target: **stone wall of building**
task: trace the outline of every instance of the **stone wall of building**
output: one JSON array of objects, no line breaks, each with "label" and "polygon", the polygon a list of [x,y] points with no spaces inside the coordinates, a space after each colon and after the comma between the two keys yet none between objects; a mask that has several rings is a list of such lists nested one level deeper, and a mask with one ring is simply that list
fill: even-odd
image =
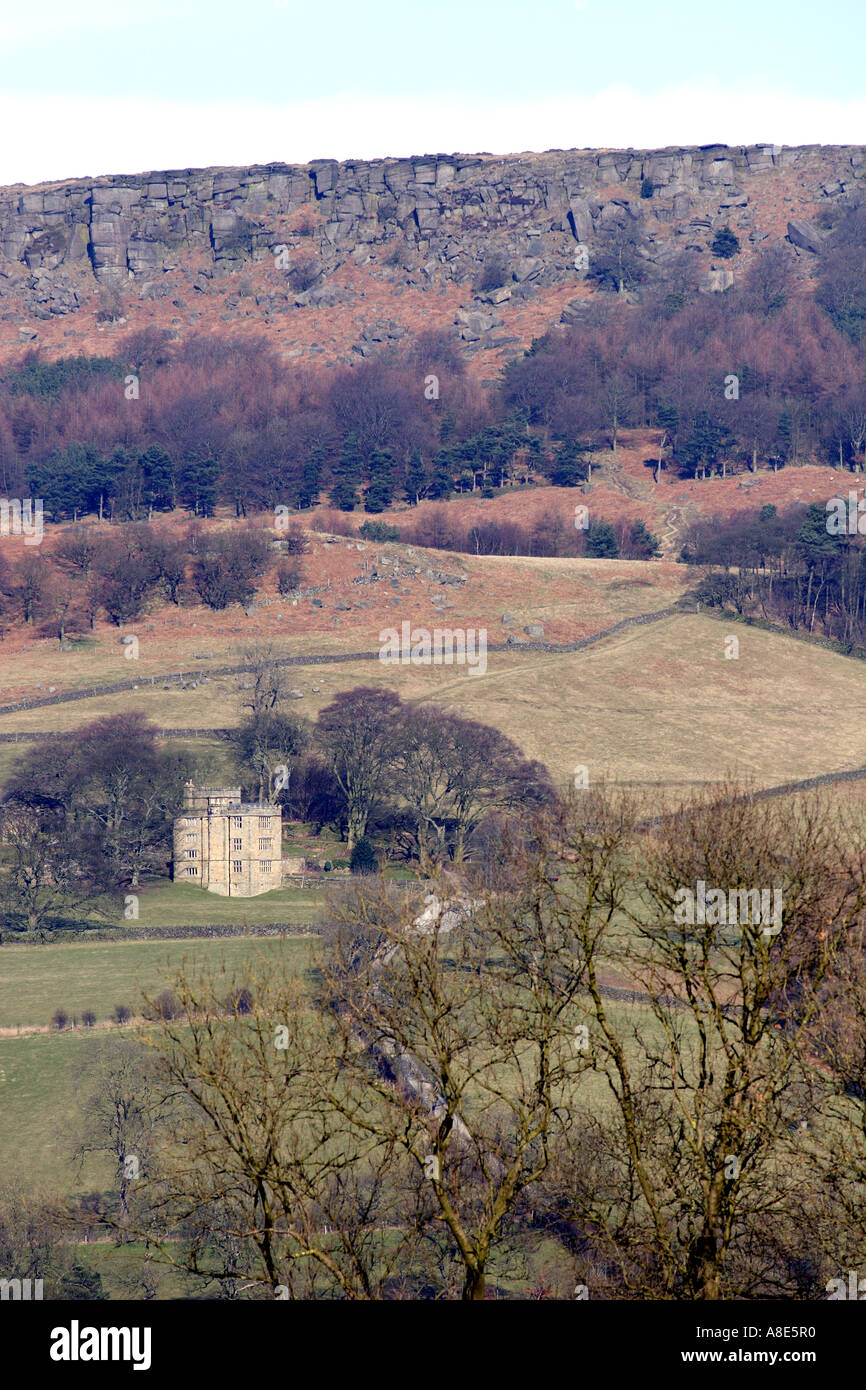
[{"label": "stone wall of building", "polygon": [[182,814],[174,822],[173,876],[175,880],[187,882],[223,896],[250,897],[280,887],[283,881],[280,809],[271,805],[242,803],[240,788],[196,788],[187,783]]}]

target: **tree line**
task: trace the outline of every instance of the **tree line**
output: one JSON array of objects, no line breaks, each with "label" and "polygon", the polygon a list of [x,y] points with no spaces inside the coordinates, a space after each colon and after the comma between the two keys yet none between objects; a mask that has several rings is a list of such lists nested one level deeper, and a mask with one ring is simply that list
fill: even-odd
[{"label": "tree line", "polygon": [[404,544],[478,555],[524,555],[559,558],[577,557],[639,559],[646,560],[660,555],[661,543],[641,519],[609,522],[599,515],[590,516],[588,507],[580,509],[578,504],[573,517],[566,517],[560,510],[546,508],[528,525],[512,518],[496,517],[481,521],[466,521],[438,509],[430,509],[407,524],[395,525],[379,520],[366,521],[357,529],[338,513],[325,513],[321,523],[336,534],[358,536],[380,542],[398,541]]},{"label": "tree line", "polygon": [[[798,630],[831,638],[850,648],[866,646],[866,549],[860,527],[859,493],[854,496],[853,511],[847,492],[840,495],[838,510],[827,504],[794,505],[781,513],[771,504],[731,518],[711,518],[692,524],[684,538],[682,558],[689,563],[711,567],[693,592],[704,604],[744,616],[755,616]],[[841,525],[835,524],[841,512]]]},{"label": "tree line", "polygon": [[641,253],[641,227],[629,219],[599,237],[593,274],[601,293],[508,365],[500,384],[485,389],[470,378],[451,336],[428,330],[352,367],[317,368],[284,362],[264,340],[193,337],[177,344],[155,327],[128,335],[112,358],[71,357],[48,363],[31,351],[0,380],[0,495],[42,497],[49,517],[62,520],[92,513],[136,521],[179,507],[207,517],[222,503],[243,516],[248,510],[315,507],[325,495],[335,508],[379,513],[395,501],[416,502],[467,491],[483,495],[536,477],[571,486],[589,475],[593,447],[617,447],[624,428],[658,429],[663,444],[650,465],[700,479],[726,470],[822,461],[860,470],[866,446],[866,375],[861,344],[866,312],[866,211],[839,208],[816,263],[814,291],[796,279],[791,254],[778,245],[756,253],[747,272],[725,293],[700,293],[697,258],[685,250],[654,263]]},{"label": "tree line", "polygon": [[142,521],[104,528],[80,522],[66,530],[51,548],[26,548],[14,564],[0,552],[0,621],[24,622],[40,636],[59,640],[91,630],[100,616],[117,626],[137,619],[152,601],[177,605],[197,602],[219,612],[232,604],[246,605],[254,598],[265,576],[274,570],[278,593],[285,595],[297,590],[303,579],[302,555],[307,546],[301,529],[295,525],[280,533],[276,542],[262,527],[247,523],[224,530],[209,529],[194,521],[181,533]]}]

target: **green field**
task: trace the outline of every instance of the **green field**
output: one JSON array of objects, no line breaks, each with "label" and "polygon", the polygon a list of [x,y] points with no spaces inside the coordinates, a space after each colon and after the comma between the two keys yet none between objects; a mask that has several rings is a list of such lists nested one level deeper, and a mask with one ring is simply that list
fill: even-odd
[{"label": "green field", "polygon": [[[267,958],[279,945],[279,938],[230,938],[212,939],[88,942],[38,946],[21,945],[0,949],[0,1030],[47,1026],[59,1006],[72,1018],[89,1009],[103,1022],[110,1020],[115,1004],[125,1004],[137,1012],[135,1006],[142,990],[152,992],[163,987],[181,965],[219,969],[224,965],[229,972],[257,957]],[[299,973],[310,967],[316,947],[316,938],[298,937],[287,943]]]},{"label": "green field", "polygon": [[81,1070],[95,1058],[98,1047],[106,1044],[106,1034],[81,1029],[63,1034],[45,1033],[0,1038],[0,1168],[7,1179],[20,1181],[28,1187],[46,1187],[54,1196],[110,1184],[113,1179],[112,1164],[100,1158],[89,1159],[80,1172],[73,1160],[75,1147],[83,1135]]},{"label": "green field", "polygon": [[242,927],[264,923],[281,923],[303,927],[316,921],[322,912],[322,891],[316,886],[303,888],[288,886],[248,899],[229,898],[197,888],[187,883],[166,881],[146,886],[139,893],[139,917],[137,923],[123,920],[123,907],[119,904],[116,925],[127,927],[187,926],[194,928],[210,925],[236,925]]},{"label": "green field", "polygon": [[[115,1004],[124,1003],[137,1014],[142,991],[152,994],[164,987],[181,967],[233,974],[247,964],[269,960],[281,946],[279,939],[234,938],[219,940],[116,942],[14,947],[0,950],[0,1171],[8,1178],[20,1177],[29,1184],[50,1183],[54,1192],[80,1190],[111,1181],[110,1165],[95,1158],[78,1175],[71,1156],[81,1125],[82,1085],[79,1073],[101,1048],[131,1031],[108,1022]],[[17,1033],[17,1028],[44,1028],[59,1005],[72,1017],[89,1008],[98,1016],[96,1027]],[[316,938],[293,938],[284,943],[290,963],[302,974],[314,966]]]},{"label": "green field", "polygon": [[[0,1036],[0,1170],[7,1179],[20,1179],[30,1186],[49,1185],[54,1194],[80,1192],[111,1184],[115,1175],[110,1161],[100,1156],[89,1158],[80,1170],[73,1160],[75,1146],[82,1134],[82,1106],[88,1090],[87,1066],[118,1037],[135,1036],[134,1028],[104,1027]],[[645,1029],[656,1044],[662,1045],[662,1033],[648,1008],[611,1001],[607,1015],[616,1022]],[[576,1099],[594,1113],[612,1103],[608,1086],[600,1074],[590,1071],[583,1075]],[[104,958],[89,961],[94,987],[87,992],[107,991],[117,969],[113,962]],[[312,965],[311,942],[303,940],[289,943],[300,974]],[[141,974],[158,986],[170,978],[169,966],[156,959]],[[22,973],[20,983],[34,1001],[33,1012],[41,1010],[38,980]],[[217,950],[194,955],[199,962],[217,968],[222,962]],[[23,950],[14,954],[46,954],[67,949],[82,953],[96,948],[51,948]],[[229,969],[250,958],[248,942],[246,958],[237,950],[225,959]],[[42,981],[44,999],[52,997],[52,986]],[[174,968],[184,961],[184,952],[173,953]],[[115,952],[122,948],[110,943],[104,949]],[[124,997],[134,999],[128,988]]]}]

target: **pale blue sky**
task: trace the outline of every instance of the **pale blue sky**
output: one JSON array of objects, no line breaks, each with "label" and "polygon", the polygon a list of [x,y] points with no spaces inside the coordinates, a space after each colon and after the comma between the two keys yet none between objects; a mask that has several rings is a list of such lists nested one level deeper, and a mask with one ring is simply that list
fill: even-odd
[{"label": "pale blue sky", "polygon": [[107,0],[31,0],[16,13],[0,17],[0,182],[21,181],[209,163],[237,163],[485,149],[497,152],[571,146],[725,142],[866,142],[866,110],[862,72],[866,21],[863,0],[704,0],[464,0],[298,3],[294,0],[154,0],[146,6]]}]

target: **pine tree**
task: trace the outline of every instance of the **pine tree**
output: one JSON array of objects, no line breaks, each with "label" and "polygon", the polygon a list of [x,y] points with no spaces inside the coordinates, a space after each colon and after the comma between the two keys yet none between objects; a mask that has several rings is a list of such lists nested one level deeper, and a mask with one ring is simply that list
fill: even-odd
[{"label": "pine tree", "polygon": [[302,508],[309,508],[317,505],[321,487],[321,479],[324,465],[325,451],[321,445],[316,445],[311,447],[303,466],[298,494],[298,505]]},{"label": "pine tree", "polygon": [[791,418],[786,410],[780,414],[776,432],[779,445],[779,453],[783,462],[787,460],[790,455],[793,433]]},{"label": "pine tree", "polygon": [[365,495],[364,510],[370,513],[378,513],[386,509],[393,500],[395,465],[394,457],[389,450],[373,450],[370,459],[370,482]]},{"label": "pine tree", "polygon": [[358,501],[358,487],[361,481],[364,461],[364,456],[356,433],[352,432],[345,436],[339,459],[334,471],[334,479],[330,492],[330,500],[333,505],[344,511],[354,511]]},{"label": "pine tree", "polygon": [[185,463],[182,472],[180,486],[180,494],[184,503],[192,509],[195,515],[206,517],[213,517],[217,496],[217,486],[220,475],[220,464],[211,457],[194,457]]},{"label": "pine tree", "polygon": [[454,462],[450,450],[442,448],[438,451],[433,460],[432,476],[428,490],[428,495],[435,499],[444,500],[450,497],[453,490]]},{"label": "pine tree", "polygon": [[725,226],[717,232],[711,244],[711,250],[714,255],[727,260],[738,254],[740,250],[740,242],[729,226]]},{"label": "pine tree", "polygon": [[352,874],[366,874],[375,873],[378,867],[375,853],[372,845],[366,837],[362,836],[356,842],[352,850],[350,861],[350,870]]},{"label": "pine tree", "polygon": [[611,524],[601,519],[590,524],[587,536],[586,554],[591,557],[598,558],[619,558],[619,548],[614,530]]},{"label": "pine tree", "polygon": [[457,430],[456,412],[450,408],[443,411],[441,416],[440,431],[440,443],[444,445],[453,440],[456,434]]},{"label": "pine tree", "polygon": [[637,520],[631,527],[629,535],[629,545],[634,558],[647,559],[654,558],[660,554],[661,548],[658,537],[648,530],[643,520]]},{"label": "pine tree", "polygon": [[411,505],[417,505],[426,491],[428,482],[426,469],[419,450],[416,448],[412,453],[407,464],[404,485],[404,493],[406,501]]},{"label": "pine tree", "polygon": [[170,454],[158,444],[153,443],[139,456],[138,463],[143,476],[143,500],[151,507],[158,509],[173,509],[175,501],[175,485],[173,461]]},{"label": "pine tree", "polygon": [[587,479],[588,471],[588,463],[585,452],[579,442],[571,437],[565,437],[557,443],[553,456],[553,465],[549,473],[550,482],[555,486],[566,487],[577,486]]},{"label": "pine tree", "polygon": [[824,559],[837,556],[841,553],[842,543],[840,537],[828,531],[828,515],[825,505],[820,503],[812,503],[809,507],[802,525],[796,536],[796,544],[811,568]]}]

